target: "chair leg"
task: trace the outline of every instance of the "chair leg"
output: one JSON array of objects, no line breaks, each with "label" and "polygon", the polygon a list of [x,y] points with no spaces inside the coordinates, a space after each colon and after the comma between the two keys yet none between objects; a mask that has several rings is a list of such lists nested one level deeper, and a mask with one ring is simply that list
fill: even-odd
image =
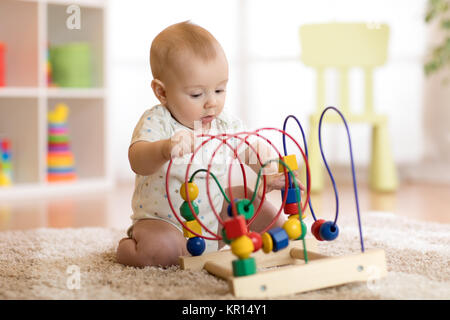
[{"label": "chair leg", "polygon": [[375,191],[388,192],[396,191],[398,187],[398,177],[390,146],[389,134],[388,133],[387,122],[382,122],[374,125],[372,132],[372,150],[369,179],[371,189]]},{"label": "chair leg", "polygon": [[[316,120],[310,119],[310,125],[308,141],[308,159],[310,171],[311,181],[311,192],[321,192],[324,186],[323,175],[323,169],[321,165],[321,158],[318,139],[318,121]],[[306,167],[302,165],[301,176],[301,181],[306,184]]]}]

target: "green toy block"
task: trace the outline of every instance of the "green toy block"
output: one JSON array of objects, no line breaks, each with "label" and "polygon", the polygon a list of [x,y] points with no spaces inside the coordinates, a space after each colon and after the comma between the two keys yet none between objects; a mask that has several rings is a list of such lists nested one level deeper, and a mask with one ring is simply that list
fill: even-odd
[{"label": "green toy block", "polygon": [[256,273],[256,265],[255,260],[253,257],[249,257],[251,258],[233,260],[232,263],[233,270],[233,274],[235,277],[252,275]]}]

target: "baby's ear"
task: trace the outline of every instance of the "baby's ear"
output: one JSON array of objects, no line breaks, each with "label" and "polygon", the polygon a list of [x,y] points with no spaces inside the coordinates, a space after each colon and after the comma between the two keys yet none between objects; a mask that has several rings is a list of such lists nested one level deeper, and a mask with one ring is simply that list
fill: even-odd
[{"label": "baby's ear", "polygon": [[167,101],[166,92],[165,88],[164,83],[157,79],[153,79],[151,83],[151,86],[155,95],[160,102],[164,105]]}]

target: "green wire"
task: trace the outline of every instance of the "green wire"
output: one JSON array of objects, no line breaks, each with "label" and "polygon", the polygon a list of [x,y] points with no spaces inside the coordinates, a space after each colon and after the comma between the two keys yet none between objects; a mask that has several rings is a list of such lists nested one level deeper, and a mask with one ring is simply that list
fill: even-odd
[{"label": "green wire", "polygon": [[[218,180],[215,175],[211,172],[210,173],[211,177],[212,176],[220,190],[227,202],[230,203],[230,202],[229,198],[228,198]],[[199,169],[193,173],[189,181],[189,182],[193,182],[193,180],[196,174],[200,172],[209,172],[205,169]]]}]

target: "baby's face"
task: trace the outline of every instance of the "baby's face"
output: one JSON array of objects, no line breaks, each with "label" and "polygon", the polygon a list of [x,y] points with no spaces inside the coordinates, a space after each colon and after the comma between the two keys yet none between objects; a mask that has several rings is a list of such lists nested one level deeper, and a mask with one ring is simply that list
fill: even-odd
[{"label": "baby's face", "polygon": [[204,130],[210,129],[211,121],[221,113],[224,106],[226,94],[226,88],[228,80],[228,63],[223,51],[219,49],[215,58],[206,61],[190,53],[185,53],[180,56],[175,66],[171,66],[174,70],[165,85],[167,102],[167,107],[175,119],[184,125],[192,129],[199,128],[200,123]]}]

